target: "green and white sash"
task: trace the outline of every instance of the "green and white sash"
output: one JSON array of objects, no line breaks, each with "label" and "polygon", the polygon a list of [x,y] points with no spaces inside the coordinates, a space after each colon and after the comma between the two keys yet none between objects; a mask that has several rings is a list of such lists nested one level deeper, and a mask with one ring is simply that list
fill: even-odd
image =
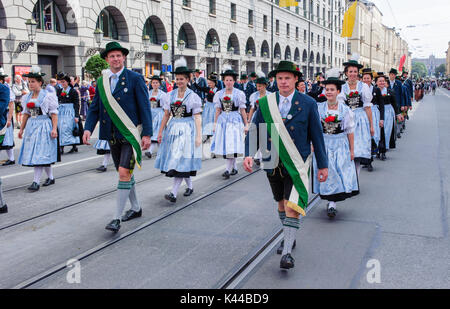
[{"label": "green and white sash", "polygon": [[7,130],[7,126],[5,123],[5,125],[0,131],[0,144],[2,144],[5,135]]},{"label": "green and white sash", "polygon": [[286,129],[279,110],[276,98],[276,93],[273,93],[259,100],[259,105],[264,119],[267,124],[267,128],[271,137],[272,141],[284,166],[287,170],[293,181],[293,186],[287,206],[306,217],[306,208],[308,204],[309,178],[312,155],[310,155],[306,161],[304,161]]},{"label": "green and white sash", "polygon": [[114,125],[115,125],[124,138],[132,145],[133,151],[137,166],[141,168],[142,157],[141,142],[142,125],[135,126],[134,124],[115,99],[112,94],[107,70],[105,70],[102,77],[99,78],[97,83],[100,97],[105,108]]}]

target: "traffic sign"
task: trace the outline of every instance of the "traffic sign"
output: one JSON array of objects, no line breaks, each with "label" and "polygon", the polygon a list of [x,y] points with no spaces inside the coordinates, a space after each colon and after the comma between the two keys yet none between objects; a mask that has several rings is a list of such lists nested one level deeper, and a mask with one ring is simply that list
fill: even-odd
[{"label": "traffic sign", "polygon": [[162,43],[162,64],[165,65],[170,65],[172,61],[171,56],[171,52],[169,44],[166,42],[164,43]]}]

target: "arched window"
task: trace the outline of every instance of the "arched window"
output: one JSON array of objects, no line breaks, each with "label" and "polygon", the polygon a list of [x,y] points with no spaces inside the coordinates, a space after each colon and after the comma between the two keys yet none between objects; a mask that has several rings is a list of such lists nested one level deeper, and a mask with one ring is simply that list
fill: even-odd
[{"label": "arched window", "polygon": [[60,33],[65,33],[66,31],[65,23],[62,15],[57,5],[53,1],[49,0],[38,0],[33,10],[32,17],[36,20],[37,24],[37,28],[43,31],[52,31]]},{"label": "arched window", "polygon": [[117,26],[115,21],[108,10],[102,10],[97,20],[97,24],[96,27],[101,29],[103,31],[104,35],[105,38],[109,38],[114,40],[118,40],[119,38]]},{"label": "arched window", "polygon": [[158,35],[155,27],[153,23],[149,17],[146,22],[144,26],[144,30],[143,33],[144,35],[148,35],[150,38],[150,43],[154,44],[158,44],[160,43],[158,37]]}]

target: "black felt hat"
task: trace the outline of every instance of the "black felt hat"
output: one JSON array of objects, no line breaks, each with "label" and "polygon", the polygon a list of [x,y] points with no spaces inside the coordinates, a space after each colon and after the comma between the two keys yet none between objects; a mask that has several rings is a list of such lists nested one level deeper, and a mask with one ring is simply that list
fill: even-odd
[{"label": "black felt hat", "polygon": [[121,51],[126,57],[129,53],[129,50],[121,46],[120,43],[116,42],[109,42],[106,46],[105,50],[103,50],[100,54],[101,58],[105,59],[107,56],[109,52],[118,50]]},{"label": "black felt hat", "polygon": [[277,68],[269,73],[269,77],[276,77],[277,74],[281,72],[288,72],[292,73],[299,78],[301,78],[303,74],[302,74],[297,66],[293,62],[287,61],[280,61]]}]

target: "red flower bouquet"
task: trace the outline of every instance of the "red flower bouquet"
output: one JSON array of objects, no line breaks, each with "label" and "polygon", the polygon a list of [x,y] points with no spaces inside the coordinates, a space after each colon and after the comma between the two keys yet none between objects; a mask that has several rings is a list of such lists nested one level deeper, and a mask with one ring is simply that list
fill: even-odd
[{"label": "red flower bouquet", "polygon": [[34,102],[30,102],[28,103],[27,104],[27,108],[30,109],[35,108],[35,103]]},{"label": "red flower bouquet", "polygon": [[63,91],[61,94],[62,97],[65,97],[67,94],[67,92]]},{"label": "red flower bouquet", "polygon": [[156,102],[157,101],[155,97],[151,97],[150,100],[152,102]]},{"label": "red flower bouquet", "polygon": [[231,98],[227,96],[226,96],[222,99],[227,102],[231,101]]},{"label": "red flower bouquet", "polygon": [[214,94],[214,92],[215,91],[211,90],[210,89],[209,94]]},{"label": "red flower bouquet", "polygon": [[319,98],[325,97],[325,93],[324,95],[323,93],[319,95]]},{"label": "red flower bouquet", "polygon": [[338,117],[333,115],[328,115],[328,117],[326,117],[324,121],[325,121],[325,123],[339,122],[338,121]]},{"label": "red flower bouquet", "polygon": [[347,94],[347,98],[353,98],[358,96],[359,94],[359,92],[357,91],[353,92],[349,92],[351,93],[348,95]]},{"label": "red flower bouquet", "polygon": [[174,103],[177,107],[178,106],[182,105],[182,101],[179,101],[179,100]]}]

